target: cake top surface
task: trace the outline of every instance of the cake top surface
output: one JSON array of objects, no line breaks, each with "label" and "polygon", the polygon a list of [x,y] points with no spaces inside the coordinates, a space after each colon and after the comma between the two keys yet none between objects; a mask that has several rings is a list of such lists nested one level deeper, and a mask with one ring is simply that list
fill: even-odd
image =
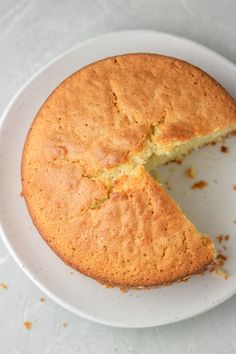
[{"label": "cake top surface", "polygon": [[80,163],[93,175],[103,168],[111,168],[124,163],[146,146],[148,140],[153,141],[163,149],[169,149],[178,142],[182,143],[196,137],[209,134],[222,129],[235,121],[235,102],[217,82],[199,69],[183,61],[163,56],[147,54],[132,54],[102,60],[88,66],[70,76],[51,95],[41,109],[34,124],[38,135],[42,134],[52,140],[51,149],[47,143],[43,152],[48,160],[52,160],[66,153],[68,159],[75,160],[79,157]]}]

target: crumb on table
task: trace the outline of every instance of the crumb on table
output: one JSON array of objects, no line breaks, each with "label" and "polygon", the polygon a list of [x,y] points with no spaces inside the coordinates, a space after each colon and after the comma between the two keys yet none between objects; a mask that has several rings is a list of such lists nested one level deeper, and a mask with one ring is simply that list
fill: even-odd
[{"label": "crumb on table", "polygon": [[236,191],[236,184],[234,184],[233,187],[234,191]]},{"label": "crumb on table", "polygon": [[28,321],[25,321],[24,324],[24,328],[28,330],[32,328],[32,323]]},{"label": "crumb on table", "polygon": [[206,187],[207,187],[208,183],[206,181],[202,180],[198,182],[197,182],[192,185],[192,189],[202,189]]},{"label": "crumb on table", "polygon": [[41,297],[40,300],[41,303],[43,303],[47,300],[43,297]]},{"label": "crumb on table", "polygon": [[0,283],[0,288],[1,288],[6,290],[8,287],[9,286],[5,283]]},{"label": "crumb on table", "polygon": [[67,327],[67,322],[64,322],[62,323],[63,327]]}]

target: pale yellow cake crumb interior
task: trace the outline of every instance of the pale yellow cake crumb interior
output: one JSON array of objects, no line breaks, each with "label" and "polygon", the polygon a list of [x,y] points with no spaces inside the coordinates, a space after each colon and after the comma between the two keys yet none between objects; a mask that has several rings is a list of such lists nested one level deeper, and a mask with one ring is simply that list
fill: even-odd
[{"label": "pale yellow cake crumb interior", "polygon": [[105,182],[111,183],[118,178],[124,176],[137,176],[140,172],[140,167],[144,166],[146,170],[150,172],[159,166],[172,161],[179,159],[184,156],[191,151],[199,148],[209,143],[219,141],[230,133],[236,130],[236,125],[233,125],[224,130],[217,131],[213,134],[194,138],[186,142],[181,142],[175,141],[170,145],[165,146],[162,144],[158,144],[154,142],[154,135],[149,138],[144,149],[140,152],[132,156],[127,163],[118,166],[110,170],[106,169],[103,169],[100,174],[99,178]]}]

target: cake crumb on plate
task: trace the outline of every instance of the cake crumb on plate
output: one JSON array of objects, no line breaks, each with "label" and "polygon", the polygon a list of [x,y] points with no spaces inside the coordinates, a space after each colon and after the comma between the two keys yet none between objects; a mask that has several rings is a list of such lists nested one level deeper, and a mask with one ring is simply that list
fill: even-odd
[{"label": "cake crumb on plate", "polygon": [[220,235],[216,237],[216,238],[220,245],[221,244],[222,244],[223,241],[228,241],[230,237],[228,234],[226,235]]},{"label": "cake crumb on plate", "polygon": [[170,185],[170,183],[171,182],[167,181],[166,180],[165,185],[168,190],[171,190],[172,189]]},{"label": "cake crumb on plate", "polygon": [[221,147],[221,152],[224,153],[228,153],[229,152],[229,148],[223,145]]},{"label": "cake crumb on plate", "polygon": [[227,280],[229,277],[229,275],[224,268],[225,262],[226,262],[228,258],[224,255],[223,255],[221,251],[218,251],[218,253],[215,259],[215,262],[211,270],[211,271],[213,274],[222,276],[225,279],[223,280]]},{"label": "cake crumb on plate", "polygon": [[206,187],[207,187],[208,183],[205,181],[204,180],[200,180],[200,181],[195,183],[192,185],[192,189],[202,189]]},{"label": "cake crumb on plate", "polygon": [[213,141],[206,144],[209,146],[213,146],[216,145],[216,141]]},{"label": "cake crumb on plate", "polygon": [[175,162],[180,165],[182,164],[183,160],[181,159],[177,159],[173,162]]},{"label": "cake crumb on plate", "polygon": [[120,291],[123,293],[127,293],[129,289],[126,287],[120,287]]},{"label": "cake crumb on plate", "polygon": [[196,178],[196,168],[193,166],[192,166],[188,168],[187,171],[187,175],[191,178],[193,179]]}]

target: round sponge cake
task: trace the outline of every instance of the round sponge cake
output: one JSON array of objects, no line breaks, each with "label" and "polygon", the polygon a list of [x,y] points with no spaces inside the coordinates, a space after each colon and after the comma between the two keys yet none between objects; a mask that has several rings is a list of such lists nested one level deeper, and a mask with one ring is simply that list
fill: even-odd
[{"label": "round sponge cake", "polygon": [[129,287],[150,287],[177,281],[200,271],[212,262],[214,257],[214,246],[209,237],[198,232],[161,185],[150,176],[148,169],[175,159],[189,151],[228,134],[236,128],[236,107],[234,99],[213,79],[196,67],[177,59],[153,54],[131,54],[106,59],[92,64],[75,73],[60,84],[42,106],[33,123],[26,140],[22,160],[22,175],[23,193],[32,219],[40,234],[49,245],[65,262],[81,272],[105,284]]}]

